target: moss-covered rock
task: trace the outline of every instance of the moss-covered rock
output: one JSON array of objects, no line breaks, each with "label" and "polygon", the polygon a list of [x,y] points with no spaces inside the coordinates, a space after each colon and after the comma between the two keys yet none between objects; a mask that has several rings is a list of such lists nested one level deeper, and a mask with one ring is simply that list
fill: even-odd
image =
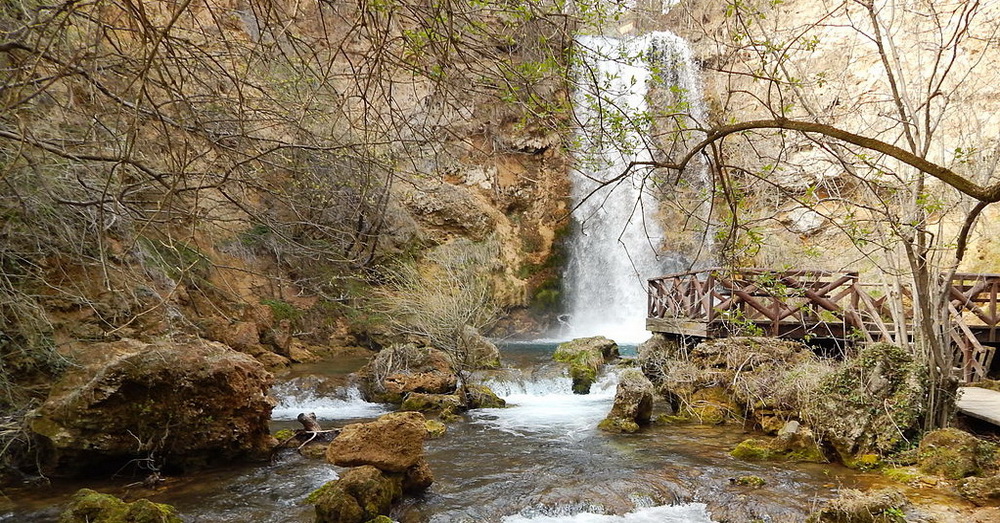
[{"label": "moss-covered rock", "polygon": [[909,441],[915,439],[920,430],[920,419],[926,407],[927,376],[925,368],[906,349],[885,343],[880,343],[863,348],[857,357],[845,360],[837,371],[825,377],[809,395],[809,400],[803,405],[802,414],[809,423],[837,452],[843,463],[851,462],[856,455],[869,454],[888,455],[898,450]]},{"label": "moss-covered rock", "polygon": [[745,475],[730,479],[734,485],[753,487],[761,487],[765,485],[766,481],[762,478],[758,476],[752,475]]},{"label": "moss-covered rock", "polygon": [[429,419],[425,421],[425,427],[427,431],[427,435],[429,439],[435,439],[443,436],[447,431],[447,426],[439,420]]},{"label": "moss-covered rock", "polygon": [[506,408],[506,401],[498,396],[488,387],[484,385],[474,384],[466,387],[468,399],[468,407],[473,409],[482,408]]},{"label": "moss-covered rock", "polygon": [[359,387],[365,399],[372,402],[400,404],[409,393],[450,394],[456,390],[458,378],[452,369],[451,361],[448,355],[441,350],[409,344],[404,344],[385,348],[373,357],[371,361],[357,373],[359,380]]},{"label": "moss-covered rock", "polygon": [[349,470],[339,479],[329,482],[309,496],[306,501],[315,505],[316,523],[361,523],[389,513],[393,502],[402,497],[402,476],[397,474],[386,474],[372,466],[361,466]]},{"label": "moss-covered rock", "polygon": [[452,394],[428,394],[412,392],[407,394],[400,407],[400,411],[411,411],[427,413],[439,413],[443,412],[454,413],[458,411],[461,407],[461,401],[458,395]]},{"label": "moss-covered rock", "polygon": [[994,504],[1000,501],[1000,474],[987,477],[972,477],[964,479],[959,485],[958,491],[967,499],[980,506],[985,505]]},{"label": "moss-covered rock", "polygon": [[154,503],[145,499],[141,499],[131,503],[127,503],[112,495],[99,493],[90,489],[80,489],[72,498],[69,505],[60,516],[59,523],[181,523],[181,519],[170,505]]},{"label": "moss-covered rock", "polygon": [[796,433],[784,434],[771,439],[751,438],[740,443],[729,454],[736,458],[747,461],[784,461],[822,463],[829,462],[810,431],[805,428],[800,428]]},{"label": "moss-covered rock", "polygon": [[924,436],[918,448],[919,469],[925,473],[939,475],[949,479],[959,479],[976,474],[981,470],[983,462],[988,460],[992,454],[985,444],[973,435],[955,428],[946,428],[933,431]]},{"label": "moss-covered rock", "polygon": [[621,433],[633,433],[638,431],[641,425],[648,425],[651,418],[653,403],[653,385],[638,368],[628,368],[620,373],[613,406],[607,417],[599,425],[600,429],[608,432]]},{"label": "moss-covered rock", "polygon": [[568,364],[574,394],[589,394],[591,385],[596,381],[598,373],[605,363],[619,356],[616,342],[601,336],[585,338],[579,338],[560,344],[553,355],[553,360]]},{"label": "moss-covered rock", "polygon": [[906,520],[903,510],[907,507],[908,502],[903,494],[893,489],[884,489],[866,492],[851,489],[842,490],[838,497],[827,502],[823,508],[809,516],[807,522],[812,523],[902,523]]}]

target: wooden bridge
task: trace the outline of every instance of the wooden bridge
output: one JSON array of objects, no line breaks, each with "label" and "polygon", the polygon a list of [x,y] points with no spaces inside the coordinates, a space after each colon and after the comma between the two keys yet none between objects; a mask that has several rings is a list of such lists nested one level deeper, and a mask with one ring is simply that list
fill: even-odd
[{"label": "wooden bridge", "polygon": [[[833,339],[843,341],[893,341],[911,338],[910,311],[893,311],[884,285],[862,283],[857,272],[835,272],[808,270],[776,271],[761,269],[730,270],[712,268],[667,275],[648,280],[648,308],[647,329],[654,332],[703,338],[712,338],[736,335],[763,335],[799,339]],[[1000,343],[998,296],[1000,289],[1000,274],[955,274],[948,283],[950,333],[955,350],[958,373],[967,383],[985,378],[990,369],[996,348]],[[904,288],[895,303],[898,308],[907,307],[913,299]],[[905,320],[894,322],[893,317]]]}]

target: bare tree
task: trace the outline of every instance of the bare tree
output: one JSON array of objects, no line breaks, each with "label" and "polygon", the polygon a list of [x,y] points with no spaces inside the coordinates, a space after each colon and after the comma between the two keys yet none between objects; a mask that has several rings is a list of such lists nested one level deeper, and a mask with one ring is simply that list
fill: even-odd
[{"label": "bare tree", "polygon": [[[956,357],[951,346],[947,283],[965,257],[976,221],[989,204],[1000,201],[1000,179],[996,177],[997,124],[992,112],[975,109],[989,98],[987,73],[998,64],[996,41],[1000,24],[996,5],[976,1],[942,2],[895,0],[848,0],[792,5],[767,1],[740,1],[707,8],[687,1],[672,13],[698,42],[707,61],[709,84],[721,93],[714,101],[715,119],[695,127],[705,137],[673,160],[652,162],[650,166],[683,172],[693,159],[709,156],[720,195],[731,209],[718,237],[730,246],[754,244],[751,260],[765,242],[760,226],[793,206],[806,209],[845,233],[862,259],[886,275],[888,292],[896,297],[898,342],[908,343],[907,320],[913,324],[912,342],[915,352],[925,358],[932,380],[928,427],[946,423],[949,385]],[[912,300],[912,320],[902,314]]]}]

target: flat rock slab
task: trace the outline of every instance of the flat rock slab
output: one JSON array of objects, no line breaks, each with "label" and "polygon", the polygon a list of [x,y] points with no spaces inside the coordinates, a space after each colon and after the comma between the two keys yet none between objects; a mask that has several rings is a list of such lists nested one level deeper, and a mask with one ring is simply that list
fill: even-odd
[{"label": "flat rock slab", "polygon": [[1000,392],[977,387],[959,387],[960,395],[957,403],[958,411],[981,420],[1000,426]]}]

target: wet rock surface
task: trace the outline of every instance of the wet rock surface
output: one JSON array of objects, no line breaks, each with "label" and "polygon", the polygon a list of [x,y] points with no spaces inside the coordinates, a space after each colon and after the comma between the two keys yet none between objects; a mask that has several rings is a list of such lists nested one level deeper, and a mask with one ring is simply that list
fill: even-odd
[{"label": "wet rock surface", "polygon": [[652,413],[654,388],[652,384],[639,368],[627,368],[620,373],[613,405],[607,417],[600,423],[599,428],[609,432],[632,433],[640,430],[640,426],[649,424]]},{"label": "wet rock surface", "polygon": [[29,416],[30,428],[37,440],[49,450],[45,470],[57,475],[80,475],[113,472],[133,460],[141,460],[147,467],[185,470],[247,458],[266,457],[272,444],[268,423],[273,402],[268,393],[272,378],[259,362],[222,344],[195,338],[184,341],[147,343],[130,340],[106,344],[101,348],[89,347],[89,351],[106,353],[107,357],[71,369],[53,387],[48,399]]}]

